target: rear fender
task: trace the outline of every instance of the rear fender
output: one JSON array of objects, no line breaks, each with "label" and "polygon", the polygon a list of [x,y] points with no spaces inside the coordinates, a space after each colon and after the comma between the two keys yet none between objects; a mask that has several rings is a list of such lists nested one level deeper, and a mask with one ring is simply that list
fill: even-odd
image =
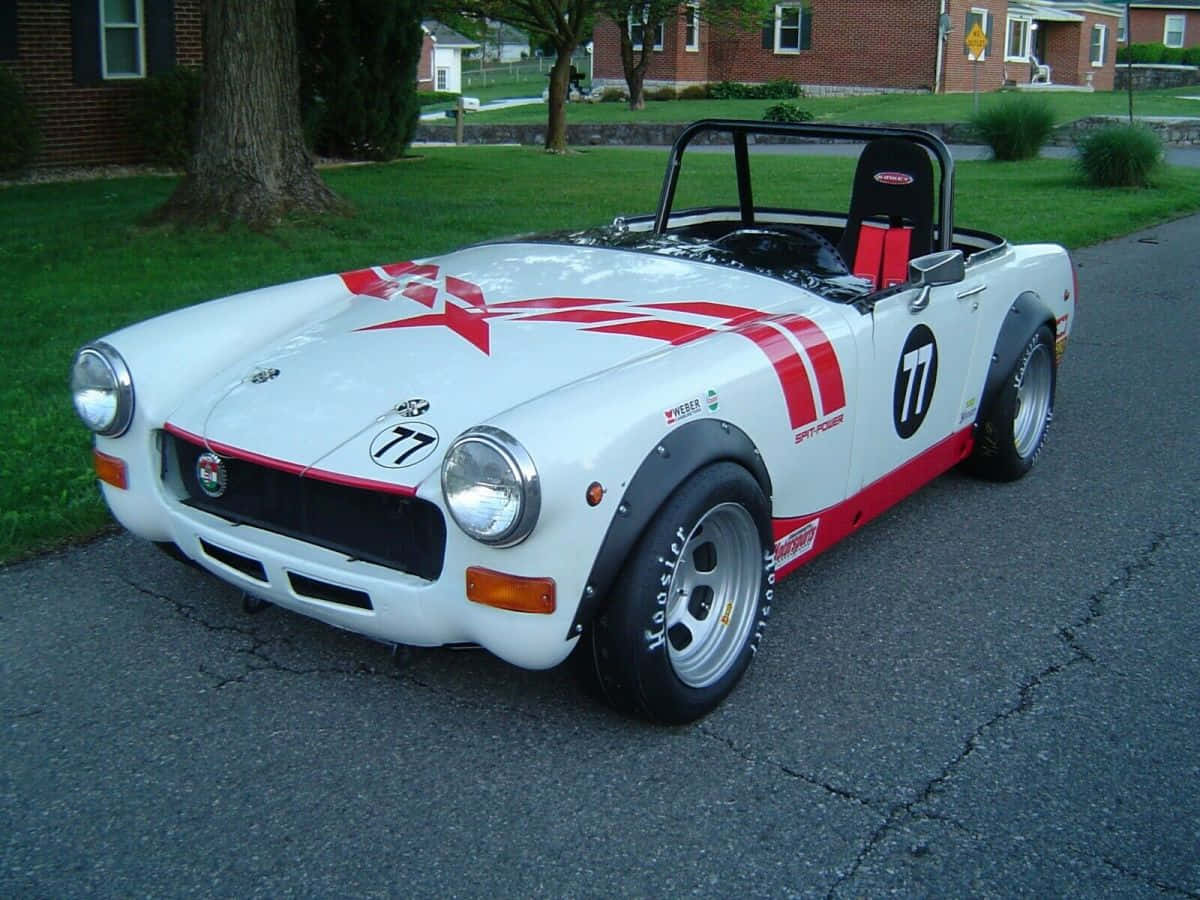
[{"label": "rear fender", "polygon": [[745,432],[730,423],[715,419],[706,419],[682,425],[663,438],[645,457],[623,495],[592,567],[574,619],[566,638],[574,639],[600,610],[623,564],[644,530],[669,496],[692,474],[708,464],[728,460],[744,466],[756,480],[770,504],[772,492],[769,474],[758,450]]}]

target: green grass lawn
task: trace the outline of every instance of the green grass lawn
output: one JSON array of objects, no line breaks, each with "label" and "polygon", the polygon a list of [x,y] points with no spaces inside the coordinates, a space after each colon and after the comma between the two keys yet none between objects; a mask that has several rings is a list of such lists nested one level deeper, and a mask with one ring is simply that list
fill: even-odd
[{"label": "green grass lawn", "polygon": [[[974,97],[970,94],[878,94],[853,97],[801,98],[793,102],[813,113],[817,122],[855,123],[862,122],[926,123],[969,121],[974,107]],[[779,100],[677,101],[648,101],[645,110],[631,112],[625,103],[574,103],[568,105],[568,122],[584,124],[642,122],[684,123],[707,117],[761,119],[764,110]],[[1052,108],[1057,123],[1062,124],[1090,115],[1128,115],[1128,98],[1125,92],[1049,92],[1041,95]],[[1200,90],[1194,87],[1135,93],[1135,116],[1200,116],[1200,101],[1181,98],[1200,95]],[[470,114],[470,122],[512,124],[545,123],[547,113],[543,104]],[[992,92],[979,95],[981,109],[1012,96],[1007,92]],[[540,95],[540,86],[531,96]]]},{"label": "green grass lawn", "polygon": [[[586,226],[609,221],[615,215],[652,211],[657,198],[666,151],[597,149],[557,157],[526,148],[475,148],[430,149],[417,159],[328,170],[324,177],[358,210],[352,217],[286,225],[268,234],[243,230],[181,232],[138,224],[172,191],[173,179],[149,177],[0,188],[0,269],[4,274],[8,320],[0,336],[0,354],[12,376],[0,390],[6,426],[0,433],[0,563],[97,532],[109,522],[90,472],[89,436],[72,411],[66,383],[69,361],[76,346],[119,327],[171,309],[241,290],[313,275],[440,253],[476,240],[522,232]],[[1022,241],[1054,240],[1075,247],[1200,209],[1200,181],[1193,171],[1167,170],[1152,191],[1106,191],[1079,187],[1067,161],[1042,159],[1026,163],[963,163],[958,170],[958,222]],[[840,208],[853,163],[849,160],[776,156],[762,159],[774,195],[808,208]],[[716,177],[726,158],[711,154],[694,161],[702,181]]]}]

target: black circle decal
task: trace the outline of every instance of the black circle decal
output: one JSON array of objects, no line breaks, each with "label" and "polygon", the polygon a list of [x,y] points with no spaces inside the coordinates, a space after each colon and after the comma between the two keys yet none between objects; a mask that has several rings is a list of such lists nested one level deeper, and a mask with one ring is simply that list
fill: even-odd
[{"label": "black circle decal", "polygon": [[895,379],[893,412],[895,429],[901,438],[906,439],[912,436],[920,427],[932,402],[936,380],[938,358],[936,342],[932,331],[922,323],[912,329],[905,342],[900,358]]},{"label": "black circle decal", "polygon": [[375,436],[370,447],[371,458],[378,465],[389,468],[401,468],[414,465],[429,456],[437,446],[439,438],[438,432],[433,427],[421,422],[405,422],[407,423],[389,426]]}]

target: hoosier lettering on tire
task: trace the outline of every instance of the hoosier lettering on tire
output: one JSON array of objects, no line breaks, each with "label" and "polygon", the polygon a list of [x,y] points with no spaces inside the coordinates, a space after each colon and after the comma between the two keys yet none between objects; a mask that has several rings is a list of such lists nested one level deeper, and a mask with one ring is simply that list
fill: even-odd
[{"label": "hoosier lettering on tire", "polygon": [[774,560],[768,505],[756,481],[740,465],[724,462],[711,465],[692,475],[665,503],[637,545],[613,588],[610,604],[584,638],[585,661],[590,661],[600,690],[613,706],[668,723],[686,723],[709,713],[734,688],[755,653],[770,612],[774,586]]}]

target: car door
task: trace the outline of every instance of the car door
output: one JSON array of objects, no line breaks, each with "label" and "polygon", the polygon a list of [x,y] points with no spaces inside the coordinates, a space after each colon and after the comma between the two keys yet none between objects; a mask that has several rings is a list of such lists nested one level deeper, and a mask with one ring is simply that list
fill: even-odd
[{"label": "car door", "polygon": [[955,283],[928,287],[915,286],[878,300],[872,309],[871,350],[862,357],[872,359],[871,371],[860,386],[863,408],[858,428],[856,477],[859,488],[864,488],[932,449],[973,419],[977,398],[965,397],[967,376],[978,335],[977,296],[984,288],[969,278]]}]

